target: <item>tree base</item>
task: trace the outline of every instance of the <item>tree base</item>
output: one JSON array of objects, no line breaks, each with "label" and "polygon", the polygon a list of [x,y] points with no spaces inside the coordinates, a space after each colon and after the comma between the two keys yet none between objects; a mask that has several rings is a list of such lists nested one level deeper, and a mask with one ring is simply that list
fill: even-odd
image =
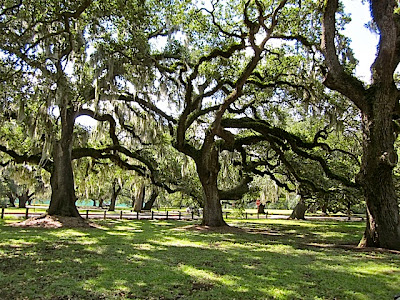
[{"label": "tree base", "polygon": [[201,226],[212,227],[229,227],[229,226],[223,219],[221,220],[217,220],[205,221],[203,218],[201,225]]},{"label": "tree base", "polygon": [[384,245],[381,245],[374,243],[372,239],[370,239],[364,234],[357,247],[358,248],[369,248],[384,249],[400,251],[400,240],[394,241],[396,240],[391,241],[391,243],[388,243]]},{"label": "tree base", "polygon": [[96,225],[87,221],[80,217],[73,217],[53,216],[46,214],[37,217],[33,217],[28,219],[21,222],[15,223],[10,226],[17,227],[26,227],[47,228],[89,228],[96,227]]}]

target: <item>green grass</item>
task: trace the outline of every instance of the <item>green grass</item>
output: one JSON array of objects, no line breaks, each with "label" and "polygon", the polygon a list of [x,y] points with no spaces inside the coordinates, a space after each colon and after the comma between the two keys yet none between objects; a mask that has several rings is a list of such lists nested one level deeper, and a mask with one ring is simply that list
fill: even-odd
[{"label": "green grass", "polygon": [[361,223],[288,221],[284,220],[267,220],[235,221],[230,223],[244,230],[206,231],[187,226],[195,223],[172,221],[97,221],[103,228],[83,229],[63,229],[17,228],[5,226],[11,220],[1,220],[0,225],[0,299],[7,299],[372,299],[392,299],[394,295],[400,292],[400,256],[389,252],[369,251],[359,251],[336,246],[343,244],[356,245],[365,225]]}]

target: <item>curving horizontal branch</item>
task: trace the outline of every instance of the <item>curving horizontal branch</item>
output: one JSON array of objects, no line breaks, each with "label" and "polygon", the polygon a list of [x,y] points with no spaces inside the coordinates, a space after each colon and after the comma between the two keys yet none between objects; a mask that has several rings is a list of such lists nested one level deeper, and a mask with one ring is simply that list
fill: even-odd
[{"label": "curving horizontal branch", "polygon": [[[337,174],[333,172],[324,158],[318,155],[310,153],[306,150],[312,150],[317,148],[326,151],[331,150],[327,144],[318,142],[318,138],[315,138],[313,142],[304,141],[299,137],[280,128],[275,127],[262,120],[256,120],[245,117],[247,118],[233,119],[225,119],[221,122],[224,127],[237,128],[242,128],[251,129],[260,134],[262,136],[257,136],[257,139],[263,138],[266,141],[268,141],[272,148],[278,153],[280,153],[280,158],[285,165],[291,169],[293,169],[283,155],[285,150],[291,150],[301,157],[317,162],[321,167],[327,177],[342,182],[344,185],[355,188],[359,188],[359,185],[345,177]],[[317,136],[321,134],[321,132],[317,132]],[[354,154],[350,157],[354,158]],[[347,152],[343,151],[342,152],[347,154]],[[336,148],[335,151],[339,151]]]},{"label": "curving horizontal branch", "polygon": [[98,121],[103,122],[108,122],[110,125],[110,137],[112,140],[114,145],[119,145],[119,141],[117,136],[116,135],[116,122],[114,118],[109,114],[99,114],[89,109],[85,109],[81,108],[76,112],[74,117],[75,119],[80,116],[84,116],[82,115],[88,116]]},{"label": "curving horizontal branch", "polygon": [[118,96],[118,100],[128,102],[133,102],[138,104],[143,108],[144,108],[148,111],[155,113],[169,122],[173,123],[171,124],[176,124],[177,120],[160,109],[155,105],[149,101],[147,101],[137,96],[135,96],[129,93],[128,93],[123,94]]},{"label": "curving horizontal branch", "polygon": [[0,145],[0,151],[9,155],[15,163],[29,163],[42,166],[45,170],[51,172],[51,171],[53,167],[53,161],[49,160],[42,161],[42,155],[40,154],[29,155],[27,154],[19,154],[13,150],[9,149],[6,147],[2,145]]},{"label": "curving horizontal branch", "polygon": [[242,198],[244,194],[248,193],[249,191],[249,185],[248,185],[253,179],[253,178],[249,176],[245,176],[237,186],[229,190],[220,190],[218,191],[220,200],[238,200]]}]

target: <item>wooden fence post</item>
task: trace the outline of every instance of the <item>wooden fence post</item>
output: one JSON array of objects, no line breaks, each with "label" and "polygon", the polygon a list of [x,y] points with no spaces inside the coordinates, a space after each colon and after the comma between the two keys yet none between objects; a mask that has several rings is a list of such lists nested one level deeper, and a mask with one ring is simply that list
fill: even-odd
[{"label": "wooden fence post", "polygon": [[154,218],[154,211],[151,211],[151,220],[155,219]]},{"label": "wooden fence post", "polygon": [[228,212],[225,212],[225,218],[228,219]]},{"label": "wooden fence post", "polygon": [[89,210],[86,210],[86,219],[90,218],[89,217]]},{"label": "wooden fence post", "polygon": [[181,211],[179,211],[178,219],[181,220]]},{"label": "wooden fence post", "polygon": [[136,215],[138,221],[139,219],[139,212],[137,210]]},{"label": "wooden fence post", "polygon": [[104,220],[106,220],[106,213],[107,211],[105,209],[104,214]]},{"label": "wooden fence post", "polygon": [[1,219],[4,219],[4,213],[5,209],[6,208],[2,207],[1,212]]},{"label": "wooden fence post", "polygon": [[25,219],[28,219],[29,215],[29,209],[27,206],[25,214]]},{"label": "wooden fence post", "polygon": [[168,209],[166,212],[166,220],[168,220]]},{"label": "wooden fence post", "polygon": [[120,219],[123,219],[123,211],[121,209],[120,214]]}]

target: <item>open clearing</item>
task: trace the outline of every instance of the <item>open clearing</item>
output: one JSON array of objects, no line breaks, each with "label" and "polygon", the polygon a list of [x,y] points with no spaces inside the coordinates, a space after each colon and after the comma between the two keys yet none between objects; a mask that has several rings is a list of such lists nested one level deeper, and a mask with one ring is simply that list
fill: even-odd
[{"label": "open clearing", "polygon": [[96,221],[97,228],[28,228],[8,226],[11,220],[0,221],[0,294],[2,299],[372,299],[391,299],[400,292],[400,254],[394,251],[372,250],[361,250],[354,247],[360,239],[364,226],[362,222],[333,222],[270,220],[229,220],[235,228],[215,229],[199,227],[194,222],[117,220]]}]

